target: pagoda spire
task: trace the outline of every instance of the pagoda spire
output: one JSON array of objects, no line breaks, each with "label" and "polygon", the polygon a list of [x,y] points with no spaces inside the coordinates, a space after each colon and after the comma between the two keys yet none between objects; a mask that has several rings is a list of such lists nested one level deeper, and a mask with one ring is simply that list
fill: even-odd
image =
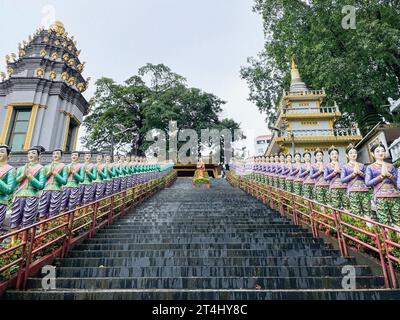
[{"label": "pagoda spire", "polygon": [[295,92],[309,91],[306,85],[302,80],[299,72],[298,67],[295,61],[295,55],[292,55],[291,62],[291,82],[290,91]]}]

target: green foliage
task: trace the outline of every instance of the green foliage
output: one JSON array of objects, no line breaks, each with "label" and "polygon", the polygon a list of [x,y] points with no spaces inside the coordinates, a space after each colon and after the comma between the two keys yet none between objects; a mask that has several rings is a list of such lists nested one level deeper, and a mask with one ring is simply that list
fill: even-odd
[{"label": "green foliage", "polygon": [[[320,0],[307,1],[293,0],[255,0],[254,10],[263,17],[266,41],[264,50],[256,58],[248,58],[248,66],[242,68],[241,73],[243,79],[247,80],[250,88],[250,100],[256,103],[260,111],[266,112],[269,122],[273,123],[275,119],[276,103],[279,99],[283,89],[288,89],[290,82],[290,58],[292,54],[296,55],[302,78],[310,88],[318,89],[325,88],[329,99],[326,103],[330,106],[336,100],[344,116],[336,126],[348,126],[353,119],[357,122],[364,133],[384,118],[388,121],[397,121],[388,114],[387,101],[389,97],[398,98],[400,81],[400,9],[399,2],[395,0],[389,1],[341,0],[334,1]],[[345,30],[342,26],[342,20],[345,16],[341,9],[346,5],[353,5],[357,8],[356,15],[356,29]]]},{"label": "green foliage", "polygon": [[[117,84],[110,78],[101,78],[96,82],[95,105],[92,112],[85,118],[84,123],[86,135],[83,139],[85,147],[99,149],[110,147],[111,142],[110,135],[114,136],[115,149],[119,149],[125,145],[129,145],[129,152],[141,155],[151,143],[145,141],[145,134],[152,129],[156,128],[168,132],[169,121],[176,121],[178,129],[189,128],[193,129],[200,134],[200,129],[227,128],[232,130],[239,128],[238,124],[230,119],[220,119],[222,107],[225,102],[213,94],[205,92],[200,89],[187,87],[185,78],[173,72],[165,65],[147,64],[139,69],[138,74],[130,78],[122,84]],[[119,133],[124,128],[131,128],[132,130]]]}]

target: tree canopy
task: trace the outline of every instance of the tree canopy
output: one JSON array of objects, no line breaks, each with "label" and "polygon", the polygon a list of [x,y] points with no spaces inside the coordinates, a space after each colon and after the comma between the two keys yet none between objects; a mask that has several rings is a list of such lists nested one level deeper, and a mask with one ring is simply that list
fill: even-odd
[{"label": "tree canopy", "polygon": [[188,128],[193,129],[200,135],[201,129],[239,129],[239,125],[233,119],[221,119],[222,106],[227,103],[213,94],[205,92],[200,89],[188,87],[184,77],[175,73],[169,68],[162,64],[147,64],[138,70],[138,74],[131,77],[122,84],[118,84],[110,78],[102,78],[97,80],[93,109],[85,119],[84,124],[87,134],[81,139],[87,148],[99,150],[110,147],[112,137],[116,150],[127,146],[129,152],[136,155],[142,155],[151,143],[145,141],[146,133],[153,129],[160,129],[167,133],[170,121],[176,121],[178,129]]},{"label": "tree canopy", "polygon": [[[270,124],[275,121],[276,104],[283,90],[290,86],[290,57],[294,54],[297,59],[299,70],[308,87],[316,89],[325,88],[328,96],[327,104],[332,104],[336,100],[343,115],[342,122],[356,121],[364,133],[380,121],[397,121],[388,112],[388,97],[399,98],[400,86],[400,0],[311,0],[307,1],[295,0],[255,0],[254,10],[262,16],[266,41],[263,51],[256,57],[248,58],[248,66],[242,67],[241,75],[248,83],[250,90],[250,100],[254,102],[260,110],[266,112]],[[356,22],[355,29],[344,29],[341,23],[347,14],[341,11],[347,5],[353,5],[356,9]]]}]

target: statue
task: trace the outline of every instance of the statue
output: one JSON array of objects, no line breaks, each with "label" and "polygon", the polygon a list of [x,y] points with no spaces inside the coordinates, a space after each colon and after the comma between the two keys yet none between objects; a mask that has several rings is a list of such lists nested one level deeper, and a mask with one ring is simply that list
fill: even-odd
[{"label": "statue", "polygon": [[200,178],[204,178],[205,176],[204,171],[205,173],[205,166],[204,162],[200,159],[200,160],[197,164],[196,166],[197,170],[196,169],[197,175],[197,177]]},{"label": "statue", "polygon": [[11,199],[11,197],[16,187],[16,171],[13,167],[8,164],[8,160],[11,150],[8,146],[3,144],[4,145],[0,145],[0,229],[5,221],[6,215],[7,207]]},{"label": "statue", "polygon": [[94,182],[96,179],[96,174],[97,172],[95,166],[91,163],[92,157],[92,156],[91,152],[85,152],[84,156],[83,173],[83,180],[80,184],[80,193],[81,195],[80,202],[82,205],[86,205],[92,202],[94,198],[94,193],[95,191],[94,186]]},{"label": "statue", "polygon": [[65,164],[61,162],[63,153],[61,149],[55,149],[52,153],[52,157],[53,161],[49,164],[44,167],[43,170],[46,180],[45,186],[39,200],[39,215],[41,220],[44,220],[59,214],[61,209],[61,204],[63,193],[63,185],[67,184],[68,176],[67,169]]},{"label": "statue", "polygon": [[81,196],[80,183],[84,181],[84,173],[82,164],[78,163],[80,155],[78,151],[73,151],[71,154],[71,163],[67,165],[68,180],[66,185],[64,187],[63,197],[62,198],[61,211],[67,211],[75,209],[80,204]]},{"label": "statue", "polygon": [[105,180],[107,176],[106,167],[106,166],[103,162],[103,154],[99,153],[96,157],[96,164],[94,168],[96,172],[96,178],[93,182],[94,194],[94,201],[97,201],[103,198],[105,193]]},{"label": "statue", "polygon": [[302,185],[302,179],[299,177],[301,172],[302,167],[301,162],[301,158],[302,158],[301,154],[297,152],[294,156],[295,160],[295,162],[291,167],[290,175],[292,178],[292,190],[289,192],[293,192],[297,195],[301,195]]},{"label": "statue", "polygon": [[312,156],[310,152],[306,152],[302,155],[305,163],[302,167],[299,177],[302,181],[302,195],[306,198],[310,199],[314,199],[314,195],[313,193],[315,186],[315,179],[311,177],[313,172],[318,170],[315,166],[311,164],[311,156]]},{"label": "statue", "polygon": [[324,173],[324,177],[325,181],[329,183],[329,188],[330,202],[331,206],[338,209],[342,209],[348,207],[347,202],[346,196],[347,190],[347,185],[341,181],[341,165],[338,160],[339,158],[339,151],[336,147],[332,146],[328,152],[330,158],[330,162],[325,168]]},{"label": "statue", "polygon": [[[27,164],[18,168],[16,174],[17,188],[14,194],[11,217],[11,228],[13,231],[19,229],[20,227],[25,228],[35,223],[37,218],[39,199],[39,192],[44,189],[46,181],[46,177],[43,171],[43,166],[39,164],[39,158],[41,153],[45,151],[43,147],[39,146],[36,146],[29,149],[27,154],[28,162]],[[17,239],[14,237],[13,242]]]},{"label": "statue", "polygon": [[292,173],[293,168],[292,159],[292,155],[290,154],[289,153],[286,157],[286,162],[282,174],[285,178],[284,187],[285,185],[285,190],[288,192],[292,192],[293,190],[293,178],[294,180]]},{"label": "statue", "polygon": [[105,184],[105,195],[106,197],[111,195],[113,192],[113,188],[114,184],[113,179],[115,175],[116,177],[116,172],[114,167],[111,161],[111,155],[109,154],[108,153],[105,157],[105,169],[106,177],[104,178]]},{"label": "statue", "polygon": [[113,192],[114,194],[119,192],[121,188],[122,170],[121,165],[119,161],[119,156],[115,154],[113,164],[115,172],[113,184]]},{"label": "statue", "polygon": [[277,175],[278,173],[278,188],[285,190],[285,182],[286,178],[285,174],[289,173],[288,172],[286,164],[286,156],[282,151],[279,156],[279,160],[280,164],[278,168]]},{"label": "statue", "polygon": [[371,195],[368,187],[366,186],[365,181],[366,166],[364,164],[357,162],[358,153],[354,146],[355,145],[350,144],[346,150],[346,156],[349,162],[342,167],[341,176],[341,182],[347,184],[347,195],[349,199],[349,206],[352,213],[361,216],[366,217],[370,217],[371,213]]},{"label": "statue", "polygon": [[381,223],[394,226],[399,225],[400,219],[400,193],[396,185],[398,184],[397,169],[391,164],[384,162],[386,150],[385,146],[381,143],[372,145],[370,152],[374,155],[375,162],[367,167],[365,181],[366,185],[373,188],[373,200],[376,205],[376,210],[378,221]]},{"label": "statue", "polygon": [[329,184],[324,178],[324,171],[325,169],[323,161],[324,155],[323,151],[319,149],[317,149],[314,154],[316,161],[315,165],[312,167],[311,178],[316,180],[315,181],[315,185],[314,189],[315,195],[315,199],[319,202],[323,204],[327,204],[328,194],[329,188]]},{"label": "statue", "polygon": [[119,158],[119,164],[121,172],[121,181],[120,190],[122,191],[126,190],[127,186],[127,178],[130,173],[128,168],[127,167],[126,159],[124,155],[121,155]]}]

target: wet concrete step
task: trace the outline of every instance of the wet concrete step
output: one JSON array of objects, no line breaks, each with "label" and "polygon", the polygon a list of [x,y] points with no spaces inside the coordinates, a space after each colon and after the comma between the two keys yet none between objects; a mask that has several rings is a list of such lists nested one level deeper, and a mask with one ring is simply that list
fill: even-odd
[{"label": "wet concrete step", "polygon": [[[143,289],[147,288],[172,289],[255,289],[260,286],[263,289],[321,289],[326,288],[337,289],[342,289],[342,285],[343,277],[244,277],[175,277],[171,278],[153,277],[121,278],[62,278],[58,277],[57,282],[57,288],[82,289]],[[377,277],[367,277],[359,276],[356,281],[356,285],[358,289],[365,288],[374,288],[384,286],[383,278]],[[41,287],[42,278],[30,278],[27,284],[27,289]]]},{"label": "wet concrete step", "polygon": [[137,257],[151,257],[149,258],[163,257],[167,258],[172,257],[268,257],[266,256],[281,257],[285,256],[300,257],[305,255],[316,256],[328,256],[339,255],[339,251],[332,249],[300,250],[241,250],[201,250],[197,249],[191,250],[187,250],[183,249],[179,250],[163,249],[165,250],[125,250],[115,251],[111,250],[107,251],[91,251],[93,250],[79,251],[75,250],[68,256],[72,258],[76,257],[83,258],[95,258],[93,257],[102,258]]},{"label": "wet concrete step", "polygon": [[257,244],[241,243],[194,243],[180,244],[158,243],[140,244],[136,243],[114,244],[116,243],[106,244],[91,244],[89,239],[86,243],[74,246],[74,249],[79,251],[84,250],[142,250],[183,249],[211,249],[241,249],[264,250],[296,250],[330,248],[332,247],[328,244],[324,244],[322,240],[318,238],[318,242],[302,243],[261,243]]},{"label": "wet concrete step", "polygon": [[258,238],[270,238],[301,237],[312,237],[312,234],[308,232],[285,230],[281,230],[271,231],[267,232],[258,230],[245,232],[221,232],[210,230],[213,232],[186,232],[186,229],[181,232],[160,234],[159,232],[153,233],[120,233],[116,232],[110,233],[98,233],[96,237],[97,240],[106,239],[116,239],[120,240],[125,239],[125,240],[138,239],[154,239],[161,238],[166,239],[170,238],[173,239],[177,237],[192,238],[225,238],[227,239],[240,237],[241,238],[246,238],[251,237],[255,239]]},{"label": "wet concrete step", "polygon": [[[187,267],[83,267],[57,267],[56,271],[58,277],[68,278],[108,277],[202,277],[226,277],[234,275],[238,277],[313,277],[320,276],[324,277],[329,276],[343,276],[342,267],[338,266],[317,266],[297,267],[293,266],[285,267],[281,266],[277,267],[270,267],[250,266],[246,267],[230,266],[213,267],[207,266],[191,266]],[[355,270],[356,276],[371,276],[371,269],[367,266],[354,266]]]},{"label": "wet concrete step", "polygon": [[216,237],[190,237],[170,239],[159,236],[161,237],[145,239],[141,238],[137,239],[102,239],[92,238],[84,243],[99,244],[135,244],[133,243],[142,244],[162,243],[177,244],[204,243],[212,244],[217,243],[231,243],[238,244],[236,243],[255,244],[263,244],[261,243],[269,244],[304,243],[302,244],[316,243],[313,238],[309,237],[292,239],[293,238],[286,238],[284,239],[279,237],[263,239],[264,238],[238,237],[224,238]]},{"label": "wet concrete step", "polygon": [[68,267],[97,267],[102,266],[106,267],[115,266],[122,266],[129,267],[140,266],[144,267],[149,266],[221,266],[229,265],[242,266],[314,266],[327,265],[334,266],[351,265],[355,262],[353,258],[345,258],[334,256],[327,256],[319,257],[305,256],[303,257],[234,257],[225,258],[221,257],[189,258],[149,258],[145,257],[141,258],[65,258],[61,260],[57,260],[56,265]]},{"label": "wet concrete step", "polygon": [[21,299],[22,300],[400,300],[400,290],[394,290],[378,289],[372,290],[368,289],[348,290],[338,289],[340,290],[324,289],[316,290],[311,289],[295,290],[246,290],[220,289],[216,290],[204,289],[187,290],[187,289],[174,290],[170,289],[140,289],[88,290],[73,290],[66,289],[62,290],[51,290],[47,291],[37,290],[15,291],[8,291],[5,298],[9,300]]}]

